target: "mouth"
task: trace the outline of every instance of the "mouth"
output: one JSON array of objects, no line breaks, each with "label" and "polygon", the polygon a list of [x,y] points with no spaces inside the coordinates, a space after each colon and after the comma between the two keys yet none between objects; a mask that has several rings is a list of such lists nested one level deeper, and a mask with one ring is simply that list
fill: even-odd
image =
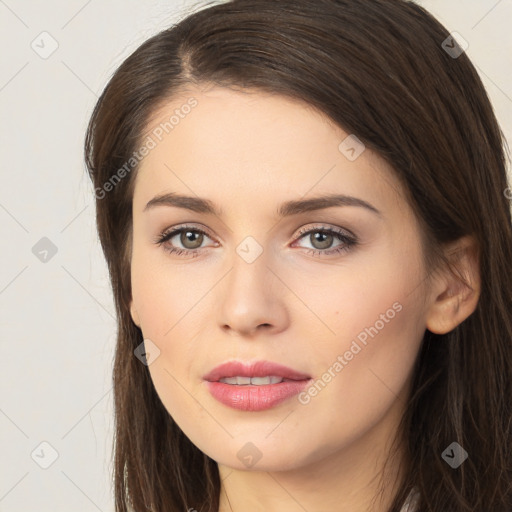
[{"label": "mouth", "polygon": [[[218,382],[222,380],[229,384],[238,385],[265,385],[279,383],[276,379],[280,379],[283,381],[296,381],[307,380],[311,378],[310,376],[286,366],[268,361],[258,361],[246,364],[238,361],[229,361],[216,367],[202,378],[210,382]],[[270,383],[269,379],[274,381]]]},{"label": "mouth", "polygon": [[218,383],[219,382],[232,385],[237,385],[241,386],[254,385],[259,386],[273,384],[277,384],[283,382],[290,382],[293,380],[277,376],[254,377],[238,376],[234,377],[226,377],[219,379]]},{"label": "mouth", "polygon": [[237,361],[231,361],[218,366],[203,377],[210,393],[216,400],[231,408],[246,411],[261,411],[275,407],[303,390],[311,380],[310,376],[288,367],[267,361],[260,361],[246,365]]}]

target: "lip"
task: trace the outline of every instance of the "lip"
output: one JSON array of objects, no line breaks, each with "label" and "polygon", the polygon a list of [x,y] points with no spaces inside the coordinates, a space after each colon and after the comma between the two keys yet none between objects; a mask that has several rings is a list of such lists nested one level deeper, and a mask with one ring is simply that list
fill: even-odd
[{"label": "lip", "polygon": [[[225,405],[232,408],[245,411],[260,411],[269,409],[300,393],[309,384],[311,377],[303,373],[282,365],[267,361],[262,361],[246,364],[236,361],[231,361],[218,366],[203,377],[206,382],[209,391],[214,398]],[[277,376],[287,380],[277,384],[259,385],[235,385],[218,382],[220,379],[237,376],[256,377]]]},{"label": "lip", "polygon": [[247,364],[237,361],[229,361],[216,367],[202,378],[211,382],[217,382],[222,378],[226,378],[238,376],[254,377],[277,376],[288,379],[298,381],[310,379],[310,376],[285,366],[268,361],[258,361]]}]

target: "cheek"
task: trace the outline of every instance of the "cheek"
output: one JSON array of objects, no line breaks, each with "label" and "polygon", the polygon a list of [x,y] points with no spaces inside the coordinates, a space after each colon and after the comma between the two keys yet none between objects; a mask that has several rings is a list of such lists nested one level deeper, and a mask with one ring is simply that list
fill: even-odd
[{"label": "cheek", "polygon": [[346,293],[340,296],[338,303],[340,313],[337,317],[337,333],[345,339],[357,340],[364,346],[374,339],[385,338],[387,347],[401,346],[402,340],[408,340],[410,333],[410,327],[417,326],[418,319],[421,315],[421,308],[418,300],[418,294],[413,292],[410,284],[418,279],[419,273],[409,268],[409,271],[393,272],[388,272],[370,276],[369,282],[360,283],[356,279],[346,284]]},{"label": "cheek", "polygon": [[[362,278],[353,275],[332,284],[339,290],[335,296],[323,298],[327,311],[330,311],[331,325],[336,334],[317,345],[315,371],[316,383],[307,390],[302,402],[309,411],[308,418],[315,418],[315,422],[328,425],[334,439],[335,433],[342,430],[349,436],[369,428],[382,418],[405,389],[411,374],[425,329],[421,297],[422,287],[417,285],[421,280],[422,266],[412,263],[399,265],[394,259],[382,265],[367,268],[374,269],[361,274]],[[337,413],[332,415],[334,405]],[[331,304],[336,298],[336,305]]]},{"label": "cheek", "polygon": [[295,319],[303,332],[308,332],[311,336],[301,336],[303,341],[312,340],[308,347],[331,357],[333,353],[339,354],[349,350],[353,340],[357,340],[362,347],[369,346],[371,340],[385,339],[386,349],[401,348],[410,340],[416,339],[423,328],[421,294],[425,291],[422,285],[424,274],[419,245],[411,235],[411,244],[402,244],[398,250],[387,244],[376,245],[371,251],[362,251],[352,256],[336,267],[325,266],[313,272],[302,269],[289,270],[284,279],[312,312],[317,313],[317,318],[304,309],[305,315],[296,315]]},{"label": "cheek", "polygon": [[[300,428],[307,432],[316,431],[324,440],[322,449],[327,454],[343,446],[349,446],[378,424],[392,425],[394,419],[399,421],[400,407],[406,403],[412,372],[422,338],[417,306],[412,298],[391,292],[379,294],[366,301],[366,307],[360,307],[356,304],[346,303],[338,316],[344,311],[347,319],[338,321],[337,335],[330,344],[320,340],[316,351],[309,351],[314,370],[314,381],[299,398],[300,404],[299,416],[301,420]],[[293,437],[292,433],[283,429],[281,441]],[[299,440],[306,449],[311,441]]]},{"label": "cheek", "polygon": [[[197,409],[197,405],[191,397],[196,392],[195,383],[198,377],[191,375],[197,355],[194,349],[199,327],[196,314],[208,314],[201,309],[201,299],[212,285],[207,282],[188,279],[186,273],[157,264],[151,264],[150,259],[143,254],[138,255],[134,252],[132,263],[132,295],[140,320],[144,340],[151,340],[158,348],[159,354],[148,367],[149,372],[157,394],[166,409],[180,427],[187,432],[194,432],[198,421],[196,415],[192,423],[189,417],[191,408]],[[194,414],[201,415],[203,411],[200,407]]]},{"label": "cheek", "polygon": [[175,398],[186,395],[184,388],[189,389],[191,381],[195,386],[198,376],[192,373],[198,358],[198,350],[204,349],[197,344],[205,339],[199,335],[204,331],[204,323],[206,319],[211,326],[211,296],[209,292],[215,283],[217,278],[204,266],[185,264],[178,269],[175,263],[170,263],[153,251],[135,248],[132,258],[132,296],[139,318],[144,339],[149,339],[157,346],[160,352],[158,357],[149,367],[157,392],[165,395],[160,397],[170,411],[175,409]]},{"label": "cheek", "polygon": [[135,249],[132,259],[131,272],[133,301],[139,316],[144,337],[163,339],[169,339],[186,324],[190,314],[194,314],[208,290],[214,282],[214,278],[196,265],[183,265],[179,267],[163,258],[157,251]]},{"label": "cheek", "polygon": [[[330,380],[327,374],[323,380],[337,381],[333,388],[339,388],[337,392],[344,393],[347,389],[351,389],[351,396],[371,401],[377,387],[386,394],[390,388],[398,393],[404,383],[414,363],[425,328],[422,319],[422,310],[417,295],[409,293],[409,288],[396,280],[387,287],[376,287],[372,294],[355,288],[346,296],[339,296],[335,308],[331,305],[332,313],[327,321],[334,334],[315,338],[315,376],[320,379],[326,372],[335,373],[337,377]],[[313,345],[309,345],[309,352],[313,351]],[[357,399],[352,405],[357,408]]]},{"label": "cheek", "polygon": [[[329,326],[331,333],[325,331],[320,338],[317,334],[314,344],[308,344],[308,352],[316,355],[312,359],[315,377],[320,380],[316,389],[311,389],[311,400],[306,396],[304,402],[308,401],[320,416],[332,409],[329,404],[338,403],[346,411],[354,411],[353,422],[363,421],[365,415],[381,414],[395,400],[411,373],[425,329],[422,296],[424,289],[422,285],[423,269],[419,252],[415,249],[398,254],[391,250],[373,253],[372,261],[358,261],[359,270],[342,271],[326,286],[316,289],[305,284],[302,290],[304,294],[309,293],[308,300],[312,310],[323,312],[322,320]],[[347,421],[340,415],[338,421]]]}]

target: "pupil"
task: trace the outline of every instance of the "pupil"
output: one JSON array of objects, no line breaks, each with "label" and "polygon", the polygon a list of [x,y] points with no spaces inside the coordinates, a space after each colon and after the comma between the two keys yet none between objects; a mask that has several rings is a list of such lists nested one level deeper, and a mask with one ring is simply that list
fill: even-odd
[{"label": "pupil", "polygon": [[[202,243],[203,235],[199,233],[192,231],[185,231],[187,232],[182,232],[181,237],[181,242],[186,248],[193,249],[200,247]],[[189,243],[193,244],[190,247]],[[196,237],[195,239],[194,241],[194,237]]]},{"label": "pupil", "polygon": [[329,247],[332,243],[333,235],[327,233],[317,232],[311,235],[311,241],[313,246],[319,249],[325,249]]}]

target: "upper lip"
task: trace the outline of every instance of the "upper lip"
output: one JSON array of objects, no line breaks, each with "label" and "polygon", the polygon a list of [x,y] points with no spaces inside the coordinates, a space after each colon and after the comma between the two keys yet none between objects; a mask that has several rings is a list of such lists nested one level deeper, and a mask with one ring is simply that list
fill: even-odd
[{"label": "upper lip", "polygon": [[216,367],[203,377],[205,381],[216,382],[223,378],[236,377],[236,376],[255,377],[277,376],[285,379],[296,380],[306,380],[312,378],[303,373],[282,365],[268,361],[258,361],[250,363],[244,363],[237,361],[229,361]]}]

